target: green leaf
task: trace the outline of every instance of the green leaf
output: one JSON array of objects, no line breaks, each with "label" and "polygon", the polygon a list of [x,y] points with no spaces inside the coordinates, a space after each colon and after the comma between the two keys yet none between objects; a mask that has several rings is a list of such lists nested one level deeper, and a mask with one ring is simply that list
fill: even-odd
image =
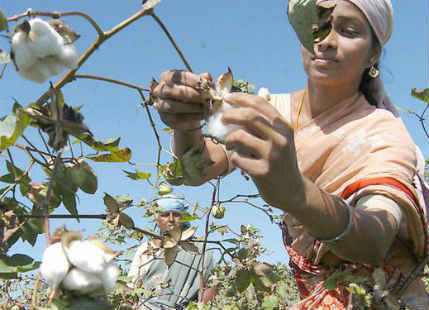
[{"label": "green leaf", "polygon": [[422,91],[418,90],[417,88],[413,88],[411,92],[411,95],[415,98],[423,101],[427,103],[429,103],[429,88],[427,88]]},{"label": "green leaf", "polygon": [[5,15],[1,9],[0,12],[0,32],[8,29],[8,24],[7,19]]},{"label": "green leaf", "polygon": [[94,194],[97,190],[98,184],[97,176],[94,170],[84,161],[80,161],[79,163],[68,169],[73,183],[86,193],[90,194]]},{"label": "green leaf", "polygon": [[22,254],[15,254],[10,257],[4,255],[0,256],[0,279],[3,275],[1,274],[9,274],[20,273],[30,271],[39,268],[41,262],[36,262],[30,257],[26,255]]},{"label": "green leaf", "polygon": [[107,139],[101,142],[100,141],[96,141],[91,135],[87,134],[82,134],[84,135],[79,136],[78,140],[73,143],[83,142],[89,146],[93,149],[97,151],[107,151],[114,152],[119,150],[119,146],[120,138],[113,138]]},{"label": "green leaf", "polygon": [[262,308],[264,309],[271,310],[275,308],[278,308],[280,304],[279,305],[279,300],[277,296],[269,295],[271,296],[265,296],[262,302]]},{"label": "green leaf", "polygon": [[336,272],[327,279],[323,284],[326,289],[331,290],[335,289],[338,285],[338,281],[343,281],[356,283],[360,283],[364,282],[364,278],[360,276],[355,276],[351,274],[348,273]]},{"label": "green leaf", "polygon": [[15,143],[15,142],[23,133],[30,122],[30,118],[25,114],[18,110],[18,113],[9,115],[4,118],[0,120],[0,152],[5,150]]},{"label": "green leaf", "polygon": [[[74,216],[78,216],[78,212],[76,202],[76,195],[73,193],[68,192],[64,192],[63,195],[63,203],[65,207],[69,212],[70,214]],[[79,221],[78,217],[77,220]]]},{"label": "green leaf", "polygon": [[330,32],[331,27],[330,26],[329,17],[335,7],[331,3],[329,6],[323,7],[316,4],[316,0],[289,0],[288,9],[288,17],[290,22],[303,46],[309,51],[314,54],[313,43],[322,41]]},{"label": "green leaf", "polygon": [[87,156],[85,157],[89,159],[96,162],[126,162],[130,161],[131,157],[131,151],[132,150],[127,147],[126,148],[118,150],[119,151],[112,152],[109,154],[104,154],[91,156]]},{"label": "green leaf", "polygon": [[251,279],[252,273],[247,270],[241,269],[242,270],[238,270],[236,276],[237,277],[234,283],[238,291],[241,293],[245,290],[247,289],[251,282]]},{"label": "green leaf", "polygon": [[128,177],[134,180],[145,180],[150,178],[151,174],[149,173],[136,170],[134,173],[123,170],[123,172],[127,174],[127,178]]}]

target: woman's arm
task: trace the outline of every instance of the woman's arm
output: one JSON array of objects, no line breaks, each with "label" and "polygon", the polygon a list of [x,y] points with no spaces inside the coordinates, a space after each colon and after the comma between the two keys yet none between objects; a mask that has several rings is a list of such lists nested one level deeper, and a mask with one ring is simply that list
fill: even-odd
[{"label": "woman's arm", "polygon": [[195,186],[217,177],[227,172],[228,168],[227,156],[223,147],[215,144],[208,139],[204,139],[201,128],[201,122],[207,109],[208,102],[207,95],[201,90],[202,80],[204,83],[211,82],[212,78],[208,73],[198,75],[188,72],[177,70],[171,70],[161,73],[160,82],[153,91],[153,95],[155,99],[154,106],[158,111],[163,122],[174,130],[173,139],[173,151],[178,158],[191,157],[187,166],[185,170],[193,170],[192,164],[196,161],[204,161],[212,163],[198,173],[185,173],[185,180],[186,184]]},{"label": "woman's arm", "polygon": [[[241,107],[226,111],[223,118],[225,123],[241,125],[244,129],[233,132],[226,139],[226,148],[234,151],[231,156],[232,163],[244,170],[251,176],[263,199],[269,204],[290,214],[306,227],[310,234],[320,239],[329,239],[339,235],[345,230],[349,222],[349,213],[344,200],[337,196],[326,193],[300,173],[297,162],[293,130],[276,109],[259,97],[242,94],[234,94],[227,96],[226,101]],[[353,209],[353,222],[350,230],[343,239],[331,245],[332,251],[339,256],[352,261],[370,264],[378,264],[382,262],[397,232],[397,224],[393,215],[385,210],[371,210]]]}]

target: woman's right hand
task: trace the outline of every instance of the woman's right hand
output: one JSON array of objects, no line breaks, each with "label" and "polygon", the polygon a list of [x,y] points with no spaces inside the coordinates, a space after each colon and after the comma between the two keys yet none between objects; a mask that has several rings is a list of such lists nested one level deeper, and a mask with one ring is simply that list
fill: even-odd
[{"label": "woman's right hand", "polygon": [[163,122],[172,129],[181,130],[185,131],[195,129],[200,127],[200,123],[204,116],[204,112],[207,108],[208,101],[207,92],[203,91],[202,84],[212,83],[212,76],[208,73],[203,73],[199,75],[190,72],[178,70],[169,70],[162,73],[160,77],[160,81],[153,91],[154,101],[154,106],[158,111]]}]

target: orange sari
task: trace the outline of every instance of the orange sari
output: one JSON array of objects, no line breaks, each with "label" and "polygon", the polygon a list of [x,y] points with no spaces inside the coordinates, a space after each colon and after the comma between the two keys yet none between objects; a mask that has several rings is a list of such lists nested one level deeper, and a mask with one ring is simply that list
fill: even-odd
[{"label": "orange sari", "polygon": [[[427,255],[428,243],[427,228],[427,213],[422,192],[423,180],[417,169],[417,158],[415,145],[400,119],[395,117],[389,112],[369,105],[364,96],[360,95],[331,108],[310,121],[301,125],[300,129],[295,133],[295,143],[300,171],[322,189],[329,193],[342,196],[353,206],[361,197],[374,194],[385,195],[398,203],[404,216],[400,226],[402,244],[395,241],[382,267],[386,276],[387,286],[393,291],[402,285],[405,279],[416,265]],[[336,289],[329,290],[323,285],[329,277],[338,271],[367,278],[369,287],[374,285],[372,278],[373,267],[344,261],[340,264],[332,267],[321,264],[322,259],[329,250],[328,246],[319,242],[309,235],[301,224],[290,215],[286,214],[282,226],[284,243],[290,258],[290,264],[295,275],[302,300],[292,307],[293,310],[339,310],[352,309],[352,295],[347,288],[347,283],[339,281]],[[271,103],[289,120],[291,114],[290,95],[272,95]],[[424,294],[424,285],[422,279],[418,278],[410,286],[406,294]],[[407,246],[402,246],[404,239]]]}]

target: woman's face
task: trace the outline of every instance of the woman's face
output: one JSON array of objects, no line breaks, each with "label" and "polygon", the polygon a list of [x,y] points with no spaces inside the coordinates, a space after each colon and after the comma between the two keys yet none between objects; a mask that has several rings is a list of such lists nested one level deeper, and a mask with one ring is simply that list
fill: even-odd
[{"label": "woman's face", "polygon": [[302,53],[304,68],[308,75],[309,79],[317,83],[335,85],[346,84],[359,86],[364,71],[376,62],[378,56],[376,52],[372,31],[366,18],[360,10],[355,5],[348,1],[338,1],[336,6],[332,14],[332,29],[329,35],[322,41],[314,45],[315,56],[302,47]]}]

